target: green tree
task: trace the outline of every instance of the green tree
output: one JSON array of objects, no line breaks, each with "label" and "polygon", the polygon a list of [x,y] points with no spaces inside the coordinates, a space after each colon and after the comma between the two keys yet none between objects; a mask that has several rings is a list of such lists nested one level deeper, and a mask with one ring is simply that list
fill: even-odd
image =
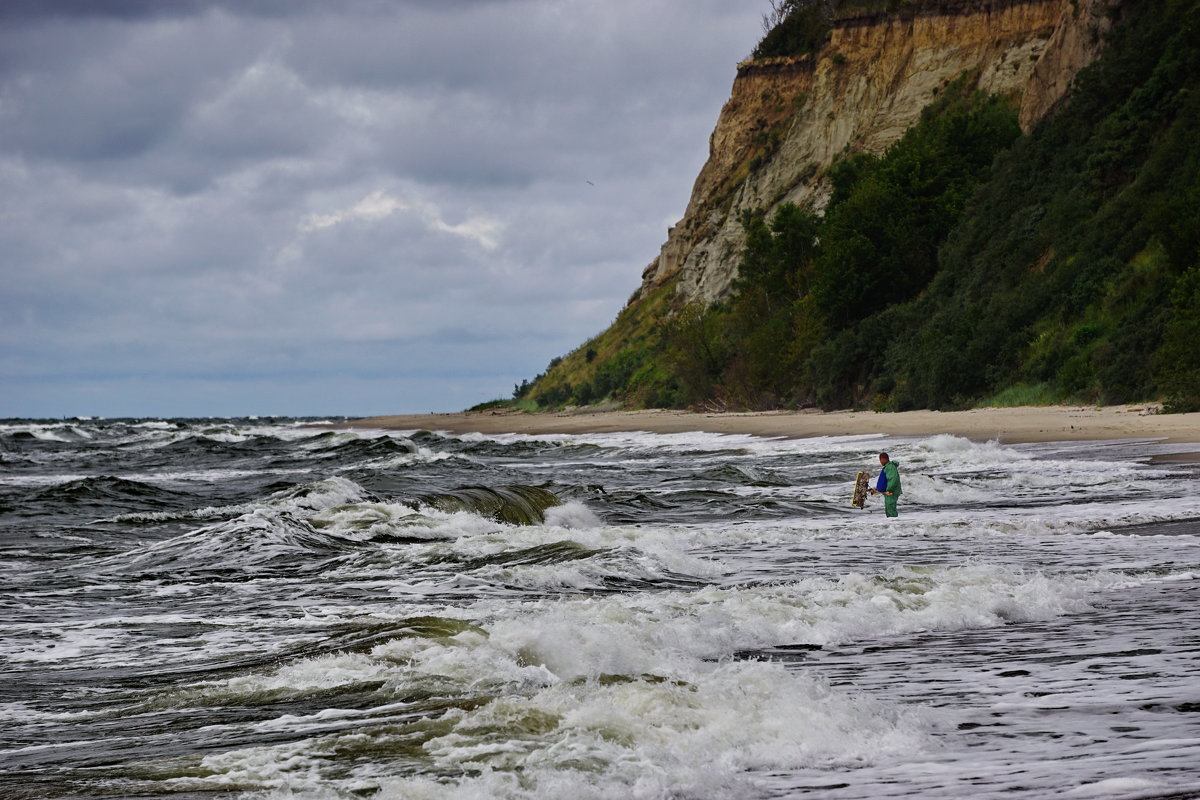
[{"label": "green tree", "polygon": [[821,230],[822,253],[816,263],[815,292],[833,327],[838,330],[894,304],[913,298],[926,287],[938,270],[938,249],[964,212],[968,200],[988,177],[996,154],[1013,143],[1020,133],[1014,110],[1003,98],[975,93],[966,95],[960,85],[947,89],[947,98],[924,115],[922,120],[881,157],[857,156],[830,170],[835,190]]},{"label": "green tree", "polygon": [[660,330],[665,346],[664,358],[682,391],[681,399],[684,404],[699,402],[711,396],[727,360],[726,341],[720,314],[699,304],[690,304],[664,322]]},{"label": "green tree", "polygon": [[1177,283],[1171,297],[1172,316],[1165,329],[1162,345],[1156,356],[1158,382],[1163,394],[1165,410],[1173,412],[1200,411],[1200,265],[1196,265],[1182,276]]}]

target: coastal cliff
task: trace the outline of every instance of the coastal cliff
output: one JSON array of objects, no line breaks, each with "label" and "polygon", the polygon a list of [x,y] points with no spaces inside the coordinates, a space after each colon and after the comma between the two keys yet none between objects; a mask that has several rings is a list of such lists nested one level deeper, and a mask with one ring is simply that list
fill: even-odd
[{"label": "coastal cliff", "polygon": [[654,287],[674,279],[679,301],[709,303],[729,296],[745,237],[740,219],[746,210],[776,207],[785,202],[823,208],[831,190],[825,171],[839,157],[859,152],[880,153],[900,138],[947,85],[966,73],[977,90],[1020,97],[1022,123],[1026,130],[1064,98],[1076,73],[1098,55],[1107,23],[1104,0],[942,0],[909,5],[894,13],[843,13],[834,19],[828,42],[817,54],[740,63],[729,98],[710,137],[710,154],[696,181],[684,216],[671,230],[657,257],[643,270],[642,283],[629,302],[636,303]]},{"label": "coastal cliff", "polygon": [[685,212],[614,324],[515,389],[513,400],[542,408],[613,403],[628,407],[954,409],[980,404],[1162,402],[1167,410],[1200,411],[1200,165],[1200,0],[784,0],[786,12],[738,71]]}]

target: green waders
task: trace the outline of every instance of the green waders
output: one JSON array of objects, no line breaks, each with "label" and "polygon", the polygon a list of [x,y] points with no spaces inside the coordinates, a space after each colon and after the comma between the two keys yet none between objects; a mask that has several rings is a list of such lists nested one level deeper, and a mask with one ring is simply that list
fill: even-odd
[{"label": "green waders", "polygon": [[895,462],[889,461],[883,468],[883,472],[887,480],[887,491],[893,493],[883,495],[885,510],[886,517],[898,517],[897,503],[898,497],[902,493],[900,478]]}]

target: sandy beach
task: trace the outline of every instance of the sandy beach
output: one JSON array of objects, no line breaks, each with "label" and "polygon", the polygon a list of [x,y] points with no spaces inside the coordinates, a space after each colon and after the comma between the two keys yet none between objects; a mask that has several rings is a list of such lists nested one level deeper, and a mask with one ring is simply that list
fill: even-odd
[{"label": "sandy beach", "polygon": [[927,436],[950,433],[977,441],[997,440],[1002,443],[1079,440],[1155,439],[1172,444],[1196,443],[1200,452],[1200,414],[1161,414],[1153,404],[1118,406],[1075,406],[988,408],[952,412],[922,411],[887,413],[856,411],[823,412],[814,410],[728,413],[702,413],[668,410],[526,413],[512,410],[384,416],[356,420],[338,427],[379,428],[394,430],[437,430],[455,433],[581,433],[627,431],[674,433],[692,431],[795,437],[875,433],[899,436]]}]

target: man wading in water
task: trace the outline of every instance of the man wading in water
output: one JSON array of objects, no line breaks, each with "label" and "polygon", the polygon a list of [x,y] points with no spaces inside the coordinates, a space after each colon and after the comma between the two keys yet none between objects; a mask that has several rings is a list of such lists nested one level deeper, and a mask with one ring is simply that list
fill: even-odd
[{"label": "man wading in water", "polygon": [[890,461],[887,452],[879,454],[879,461],[882,467],[878,478],[876,487],[869,491],[873,494],[883,494],[885,513],[887,517],[898,517],[897,504],[898,496],[902,493],[899,473],[896,464]]}]

